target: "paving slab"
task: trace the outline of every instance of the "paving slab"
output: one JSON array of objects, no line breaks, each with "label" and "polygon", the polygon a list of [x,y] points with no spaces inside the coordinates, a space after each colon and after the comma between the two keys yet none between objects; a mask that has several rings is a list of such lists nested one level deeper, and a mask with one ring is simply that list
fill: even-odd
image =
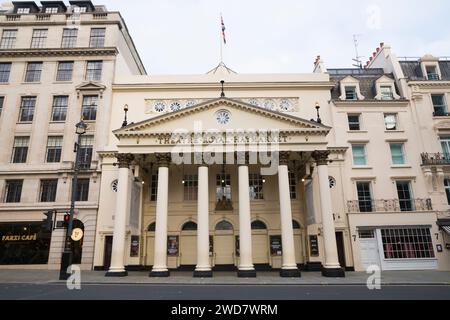
[{"label": "paving slab", "polygon": [[[186,272],[172,271],[170,277],[166,278],[155,278],[149,277],[149,272],[143,271],[131,271],[127,277],[113,278],[105,276],[105,271],[81,271],[81,283],[118,284],[156,284],[181,285],[185,284],[190,285],[232,285],[237,284],[260,285],[366,285],[369,274],[362,272],[347,272],[345,278],[326,278],[322,276],[320,272],[302,272],[302,278],[281,278],[277,272],[257,272],[257,278],[238,278],[235,272],[214,272],[213,278],[192,278],[192,272]],[[385,285],[450,285],[450,272],[430,271],[383,271],[381,274],[381,283]],[[0,283],[30,283],[35,284],[60,283],[59,279],[59,271],[41,270],[0,270]]]}]

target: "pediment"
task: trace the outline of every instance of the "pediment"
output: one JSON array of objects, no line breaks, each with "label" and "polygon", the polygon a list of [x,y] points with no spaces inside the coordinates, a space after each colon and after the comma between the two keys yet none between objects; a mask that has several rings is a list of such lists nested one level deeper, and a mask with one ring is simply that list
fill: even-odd
[{"label": "pediment", "polygon": [[[275,130],[297,134],[304,133],[310,135],[321,135],[325,136],[330,132],[331,128],[322,124],[304,119],[291,115],[269,110],[238,101],[226,98],[220,98],[174,112],[151,118],[138,123],[132,124],[114,131],[115,137],[147,136],[177,132],[221,132],[245,130]],[[217,118],[221,111],[228,112],[230,120],[226,123],[221,123]]]},{"label": "pediment", "polygon": [[377,83],[395,83],[395,80],[385,75],[383,75],[377,79],[376,82]]},{"label": "pediment", "polygon": [[94,92],[99,93],[102,97],[102,95],[106,88],[107,87],[98,83],[94,82],[90,81],[92,82],[88,82],[78,85],[76,88],[77,94],[79,98],[80,93],[85,92]]},{"label": "pediment", "polygon": [[359,83],[359,80],[356,78],[350,75],[347,76],[340,81],[342,83]]}]

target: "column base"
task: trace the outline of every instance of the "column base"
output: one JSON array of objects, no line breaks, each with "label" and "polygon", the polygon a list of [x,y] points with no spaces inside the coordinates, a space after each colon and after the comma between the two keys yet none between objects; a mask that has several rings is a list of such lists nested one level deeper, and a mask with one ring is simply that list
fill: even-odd
[{"label": "column base", "polygon": [[301,274],[299,270],[297,269],[281,269],[280,273],[280,277],[287,278],[297,278],[301,277]]},{"label": "column base", "polygon": [[149,277],[154,277],[158,278],[169,277],[170,275],[170,271],[166,270],[168,271],[151,271],[149,275]]},{"label": "column base", "polygon": [[324,268],[326,267],[322,268],[322,276],[326,277],[337,278],[341,278],[345,277],[345,272],[343,268]]},{"label": "column base", "polygon": [[213,274],[212,270],[206,271],[196,271],[198,270],[194,271],[193,276],[195,278],[212,278],[213,276]]},{"label": "column base", "polygon": [[124,277],[128,276],[128,272],[127,271],[123,271],[117,272],[108,271],[105,275],[105,277]]},{"label": "column base", "polygon": [[256,271],[254,270],[238,270],[237,274],[238,278],[256,278]]}]

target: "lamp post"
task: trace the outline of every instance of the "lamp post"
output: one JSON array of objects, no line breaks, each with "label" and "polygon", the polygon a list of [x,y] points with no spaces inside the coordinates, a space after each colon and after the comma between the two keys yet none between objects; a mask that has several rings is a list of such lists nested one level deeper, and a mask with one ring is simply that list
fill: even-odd
[{"label": "lamp post", "polygon": [[72,263],[73,254],[72,250],[71,241],[71,237],[73,226],[73,220],[75,205],[78,183],[78,176],[80,169],[80,151],[81,139],[82,135],[86,133],[87,125],[82,119],[80,122],[76,124],[76,133],[78,136],[77,142],[75,145],[74,151],[76,154],[74,169],[74,174],[72,182],[72,186],[71,203],[69,214],[70,215],[65,241],[65,245],[61,260],[60,274],[59,279],[62,280],[67,280],[70,275],[67,271],[67,269]]}]

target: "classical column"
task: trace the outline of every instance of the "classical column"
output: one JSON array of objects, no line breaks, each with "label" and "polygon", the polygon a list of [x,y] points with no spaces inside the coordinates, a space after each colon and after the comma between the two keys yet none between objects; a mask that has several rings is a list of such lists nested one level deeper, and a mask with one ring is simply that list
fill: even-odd
[{"label": "classical column", "polygon": [[282,240],[282,268],[280,272],[280,277],[300,277],[300,272],[298,269],[295,256],[295,252],[293,228],[291,203],[289,183],[289,174],[288,170],[289,152],[280,152],[278,172],[279,192],[281,226]]},{"label": "classical column", "polygon": [[256,273],[254,267],[252,259],[252,239],[250,203],[249,188],[249,175],[248,166],[246,165],[239,165],[238,171],[239,187],[239,239],[240,261],[238,269],[238,277],[256,277]]},{"label": "classical column", "polygon": [[116,208],[114,222],[113,242],[112,249],[111,264],[109,270],[106,274],[107,277],[124,277],[128,274],[124,266],[126,231],[126,220],[127,214],[129,186],[129,167],[134,158],[134,156],[130,154],[118,154],[117,158],[119,170],[118,177],[118,190],[116,200]]},{"label": "classical column", "polygon": [[158,169],[158,182],[157,193],[156,218],[154,260],[154,264],[150,276],[153,277],[168,277],[170,273],[167,266],[167,231],[168,209],[168,199],[169,177],[169,165],[171,158],[169,153],[162,154],[156,154]]},{"label": "classical column", "polygon": [[209,199],[208,176],[208,167],[205,165],[201,165],[198,169],[198,205],[197,212],[198,216],[197,227],[197,265],[194,273],[194,277],[212,277],[212,272],[209,255]]},{"label": "classical column", "polygon": [[314,151],[312,155],[317,164],[319,181],[319,183],[322,224],[325,253],[325,263],[322,269],[322,275],[328,277],[345,277],[345,273],[339,263],[336,239],[334,222],[332,208],[332,203],[330,189],[329,185],[328,162],[329,151]]}]

